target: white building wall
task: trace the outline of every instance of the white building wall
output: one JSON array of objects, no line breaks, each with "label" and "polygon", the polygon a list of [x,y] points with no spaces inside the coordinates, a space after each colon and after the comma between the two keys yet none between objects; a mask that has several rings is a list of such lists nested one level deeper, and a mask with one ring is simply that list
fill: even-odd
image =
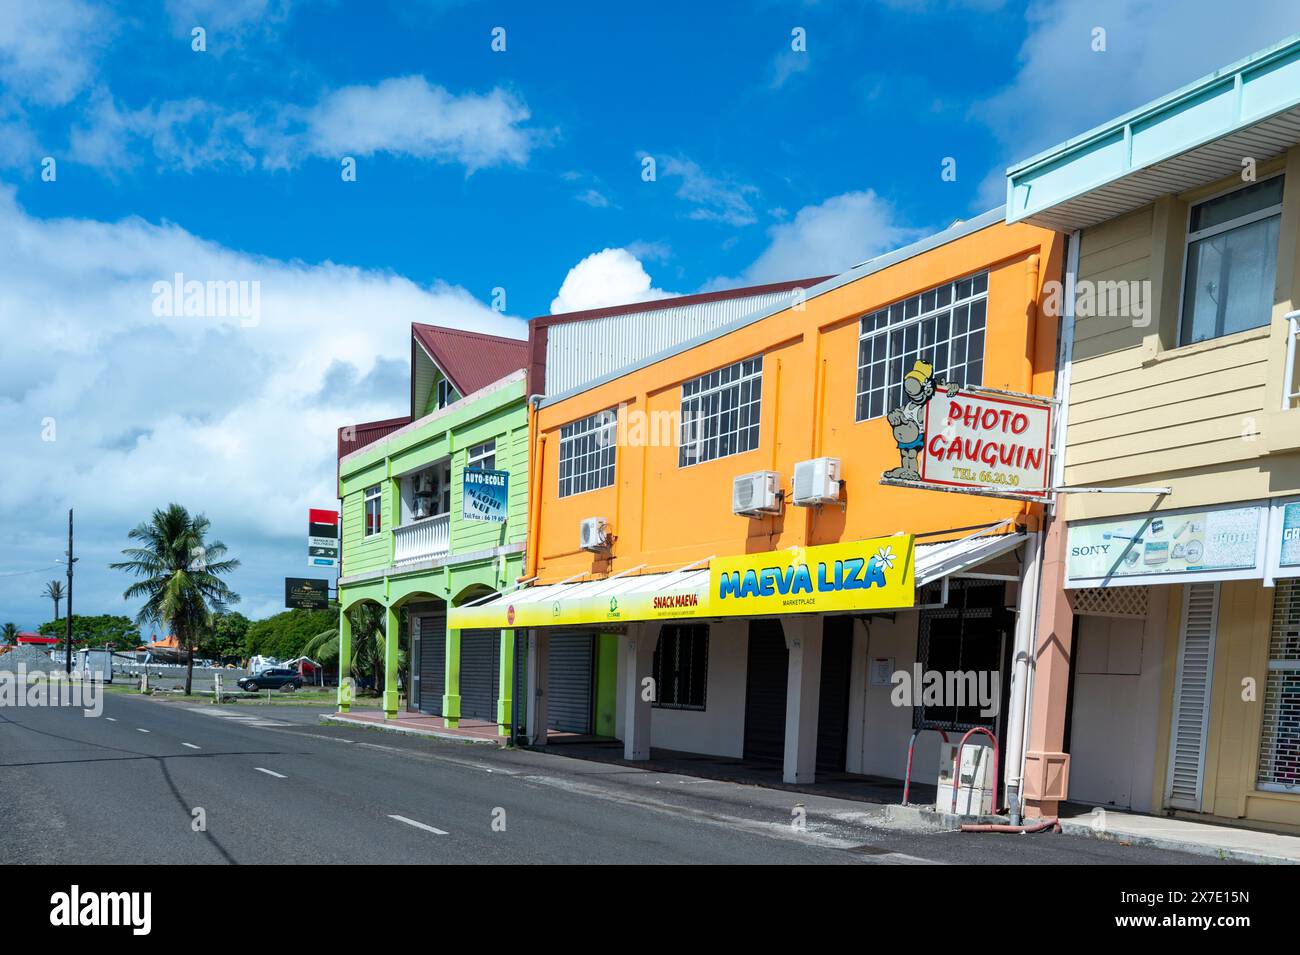
[{"label": "white building wall", "polygon": [[[655,708],[651,710],[651,746],[658,748],[737,758],[743,756],[743,743],[748,642],[748,620],[732,620],[712,624],[710,628],[706,707],[704,711]],[[618,703],[616,711],[616,737],[624,739],[624,681],[626,670],[626,639],[620,636],[618,663]]]},{"label": "white building wall", "polygon": [[[892,621],[885,617],[872,617],[867,624],[867,636],[864,642],[863,681],[856,684],[855,691],[864,695],[861,710],[863,723],[856,736],[860,746],[850,748],[847,764],[849,771],[901,780],[905,773],[907,748],[912,732],[912,708],[895,706],[891,701],[893,684],[871,686],[867,679],[872,659],[892,659],[892,669],[910,671],[917,659],[918,611],[899,612]],[[941,738],[937,732],[925,731],[918,736],[913,765],[913,779],[931,784],[937,780]]]}]

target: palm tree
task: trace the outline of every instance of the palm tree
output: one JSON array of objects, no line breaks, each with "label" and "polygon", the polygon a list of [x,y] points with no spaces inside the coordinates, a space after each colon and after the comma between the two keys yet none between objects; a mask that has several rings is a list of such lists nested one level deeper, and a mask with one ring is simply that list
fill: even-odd
[{"label": "palm tree", "polygon": [[[349,611],[352,623],[351,660],[345,665],[339,660],[339,682],[349,675],[365,675],[373,677],[375,688],[382,690],[386,648],[384,609],[377,604],[363,603]],[[337,661],[339,656],[339,635],[336,627],[315,635],[304,645],[302,653],[324,664]],[[407,661],[405,650],[399,645],[399,671],[405,671]]]},{"label": "palm tree", "polygon": [[54,619],[56,622],[60,619],[59,612],[60,604],[65,594],[64,587],[61,581],[56,580],[52,580],[47,583],[43,595],[53,600],[55,612]]},{"label": "palm tree", "polygon": [[123,596],[127,601],[144,597],[145,601],[136,618],[137,625],[160,624],[171,630],[180,645],[186,648],[187,666],[184,694],[191,695],[194,643],[210,624],[212,615],[240,599],[221,578],[241,565],[238,559],[226,558],[227,547],[219,541],[206,542],[211,523],[201,514],[191,516],[183,506],[173,503],[165,509],[155,510],[150,519],[131,530],[128,536],[141,546],[123,549],[124,561],[110,564],[110,568],[127,571],[139,579],[127,588]]},{"label": "palm tree", "polygon": [[18,630],[16,624],[9,622],[3,625],[2,630],[3,636],[6,642],[11,646],[16,645],[16,641]]}]

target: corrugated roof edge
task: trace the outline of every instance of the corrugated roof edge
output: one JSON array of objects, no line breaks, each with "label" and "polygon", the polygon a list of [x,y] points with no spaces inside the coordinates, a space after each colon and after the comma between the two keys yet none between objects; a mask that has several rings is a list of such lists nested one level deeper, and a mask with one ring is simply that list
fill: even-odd
[{"label": "corrugated roof edge", "polygon": [[1300,44],[1300,32],[1230,64],[1224,66],[1160,97],[1008,167],[1005,174],[1009,176],[1058,159],[1061,155],[1104,135],[1144,115],[1158,112],[1231,74],[1281,54]]},{"label": "corrugated roof edge", "polygon": [[[1004,221],[1005,205],[994,209],[909,245],[866,261],[807,290],[805,301],[813,299],[873,273]],[[543,398],[537,406],[547,407],[667,358],[689,350],[788,309],[790,304],[781,304],[756,311],[744,317],[678,344],[564,392]]]}]

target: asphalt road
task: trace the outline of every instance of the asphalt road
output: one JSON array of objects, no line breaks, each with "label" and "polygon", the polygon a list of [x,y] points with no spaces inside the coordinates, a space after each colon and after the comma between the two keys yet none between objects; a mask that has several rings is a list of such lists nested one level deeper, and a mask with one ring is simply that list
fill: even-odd
[{"label": "asphalt road", "polygon": [[[317,708],[286,706],[202,708],[107,693],[102,716],[88,719],[77,709],[6,707],[0,711],[0,863],[716,863],[1203,863],[1204,858],[1060,835],[993,837],[873,829],[846,821],[842,800],[817,800],[785,792],[650,773],[544,753],[514,752],[317,724]],[[808,825],[797,831],[789,822],[795,803],[807,804]]]}]

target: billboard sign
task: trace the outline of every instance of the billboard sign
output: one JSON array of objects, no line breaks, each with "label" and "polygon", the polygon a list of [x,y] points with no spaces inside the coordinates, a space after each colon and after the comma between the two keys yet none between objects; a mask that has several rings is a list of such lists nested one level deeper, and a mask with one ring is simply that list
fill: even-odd
[{"label": "billboard sign", "polygon": [[508,509],[509,475],[507,471],[465,468],[463,472],[462,515],[467,520],[504,522],[507,518]]}]

